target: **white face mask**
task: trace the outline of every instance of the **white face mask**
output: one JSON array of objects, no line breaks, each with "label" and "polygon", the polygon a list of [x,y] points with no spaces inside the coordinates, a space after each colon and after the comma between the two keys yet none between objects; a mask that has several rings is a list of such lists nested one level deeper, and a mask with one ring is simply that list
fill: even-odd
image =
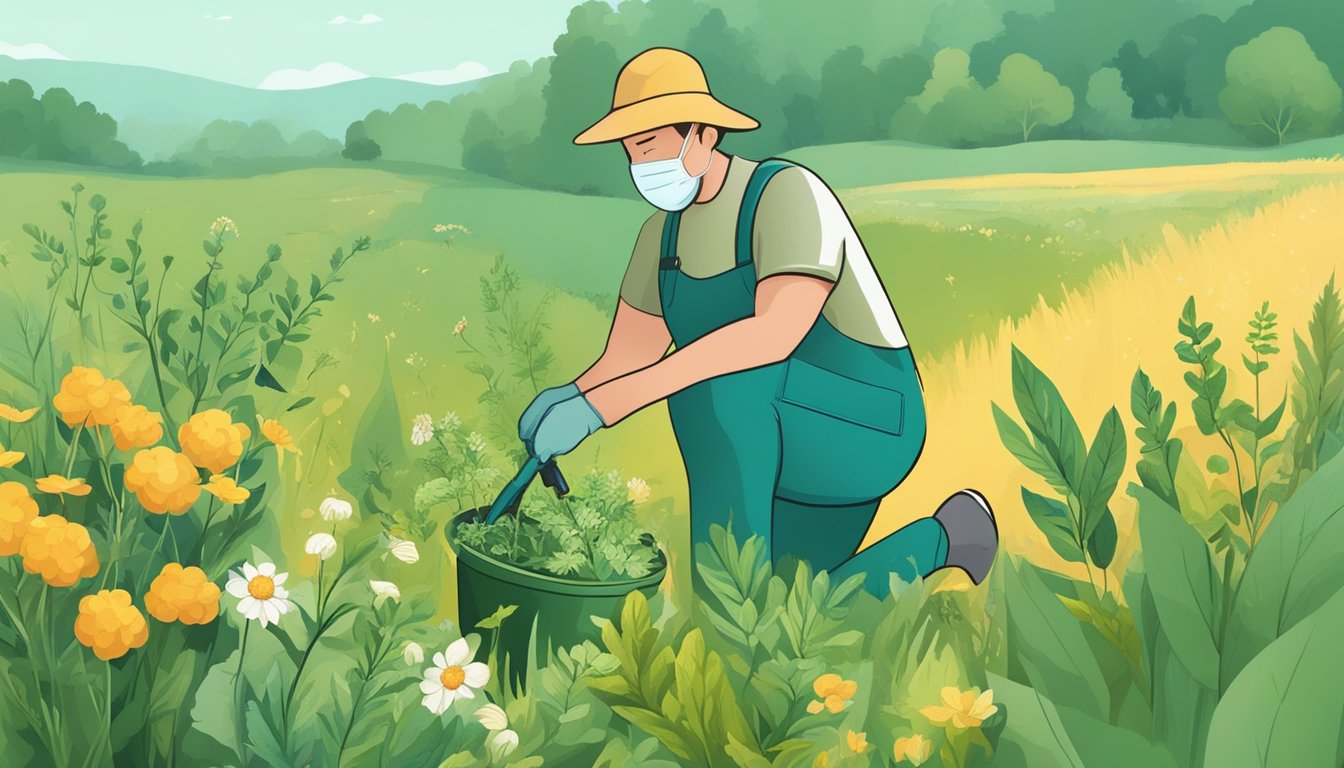
[{"label": "white face mask", "polygon": [[674,158],[631,163],[631,176],[640,194],[651,204],[665,211],[678,211],[688,207],[699,193],[702,177],[708,168],[693,176],[686,171],[683,161],[692,131],[688,130],[678,156]]}]

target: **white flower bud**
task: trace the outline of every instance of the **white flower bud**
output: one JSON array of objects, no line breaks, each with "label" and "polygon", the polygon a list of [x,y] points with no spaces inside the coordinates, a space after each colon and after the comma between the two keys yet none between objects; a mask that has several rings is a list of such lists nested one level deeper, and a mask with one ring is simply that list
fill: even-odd
[{"label": "white flower bud", "polygon": [[320,504],[319,511],[321,516],[325,521],[334,522],[349,519],[353,513],[352,505],[347,501],[334,497],[328,497]]},{"label": "white flower bud", "polygon": [[328,559],[334,555],[337,549],[337,543],[334,537],[327,533],[316,533],[309,537],[305,545],[305,553],[312,555],[316,555],[322,560]]},{"label": "white flower bud", "polygon": [[514,730],[506,729],[494,734],[488,741],[488,747],[494,760],[499,761],[511,754],[519,745],[519,736]]},{"label": "white flower bud", "polygon": [[421,645],[415,642],[408,642],[404,649],[403,656],[404,660],[408,666],[413,666],[421,664],[424,659],[424,651]]},{"label": "white flower bud", "polygon": [[492,703],[487,703],[473,712],[473,716],[485,727],[491,731],[499,731],[505,729],[508,724],[507,716],[503,709],[497,705]]}]

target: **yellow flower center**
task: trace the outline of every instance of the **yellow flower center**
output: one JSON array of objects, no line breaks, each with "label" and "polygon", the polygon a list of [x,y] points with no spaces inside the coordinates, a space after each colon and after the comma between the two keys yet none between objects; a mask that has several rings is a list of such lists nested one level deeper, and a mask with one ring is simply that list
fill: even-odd
[{"label": "yellow flower center", "polygon": [[272,578],[264,575],[259,574],[251,579],[248,583],[248,591],[251,596],[259,600],[266,600],[272,597],[275,591],[275,585]]},{"label": "yellow flower center", "polygon": [[455,665],[445,667],[440,676],[440,680],[445,689],[450,690],[455,690],[461,686],[465,680],[465,671],[461,666]]}]

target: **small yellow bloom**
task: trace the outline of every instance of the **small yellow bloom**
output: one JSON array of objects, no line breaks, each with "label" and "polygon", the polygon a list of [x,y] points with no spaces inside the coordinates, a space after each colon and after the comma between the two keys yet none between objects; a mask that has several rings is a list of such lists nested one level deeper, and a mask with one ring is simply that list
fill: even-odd
[{"label": "small yellow bloom", "polygon": [[62,420],[69,426],[107,426],[114,423],[121,408],[131,405],[131,396],[124,384],[115,379],[106,379],[98,369],[75,366],[62,380],[59,392],[53,397],[53,404],[60,413]]},{"label": "small yellow bloom", "polygon": [[300,453],[289,431],[279,421],[272,419],[263,419],[261,426],[261,430],[264,437],[276,446],[278,454],[287,451]]},{"label": "small yellow bloom", "polygon": [[943,687],[941,692],[942,704],[925,707],[919,711],[934,724],[945,724],[949,722],[955,727],[965,729],[977,727],[997,711],[997,707],[992,702],[992,690],[987,689],[982,693],[975,689],[962,692],[955,687]]},{"label": "small yellow bloom", "polygon": [[453,335],[461,335],[467,328],[467,319],[464,315],[455,325],[453,331]]},{"label": "small yellow bloom", "polygon": [[219,409],[209,409],[195,414],[179,428],[178,436],[182,451],[196,466],[207,469],[213,474],[221,473],[236,464],[243,454],[244,443],[252,433],[246,424],[234,423],[228,413]]},{"label": "small yellow bloom", "polygon": [[165,623],[179,621],[184,624],[206,624],[217,618],[221,593],[219,586],[208,580],[204,572],[197,566],[183,566],[178,563],[167,563],[151,584],[149,592],[144,597],[145,607],[154,618]]},{"label": "small yellow bloom", "polygon": [[868,748],[868,744],[866,740],[866,732],[857,732],[849,729],[846,737],[849,748],[854,752],[861,755]]},{"label": "small yellow bloom", "polygon": [[91,492],[91,486],[84,482],[84,478],[67,478],[61,475],[52,474],[35,481],[37,490],[48,494],[66,494],[74,496],[85,496]]},{"label": "small yellow bloom", "polygon": [[239,487],[231,476],[217,474],[211,476],[210,480],[203,488],[227,504],[240,504],[250,496],[250,492],[247,488]]},{"label": "small yellow bloom", "polygon": [[21,452],[6,450],[0,447],[0,468],[7,468],[12,467],[24,458],[25,454]]},{"label": "small yellow bloom", "polygon": [[842,679],[839,675],[828,673],[820,676],[814,683],[814,690],[819,699],[810,702],[807,708],[808,713],[817,714],[824,710],[835,713],[843,709],[845,702],[853,698],[857,690],[857,685],[855,681]]},{"label": "small yellow bloom", "polygon": [[118,450],[125,451],[149,447],[157,443],[163,435],[161,414],[150,411],[143,405],[129,405],[120,409],[116,419],[111,425],[111,432],[114,443]]},{"label": "small yellow bloom", "polygon": [[631,478],[627,483],[627,499],[637,504],[647,502],[651,494],[651,490],[647,482],[639,478]]},{"label": "small yellow bloom", "polygon": [[813,764],[813,768],[829,768],[829,752],[821,752],[815,757]]},{"label": "small yellow bloom", "polygon": [[186,456],[165,446],[155,447],[138,451],[125,471],[124,482],[126,489],[132,491],[145,509],[150,512],[160,514],[168,513],[180,515],[186,512],[196,501],[202,489],[198,470]]},{"label": "small yellow bloom", "polygon": [[30,520],[20,546],[24,570],[28,573],[39,574],[47,584],[60,587],[72,586],[82,578],[90,578],[98,572],[99,562],[96,551],[86,528],[78,523],[70,522],[60,515],[46,515]]},{"label": "small yellow bloom", "polygon": [[143,615],[132,603],[130,594],[123,589],[103,590],[84,597],[79,602],[79,614],[75,622],[74,631],[80,643],[92,649],[98,658],[105,661],[123,656],[131,649],[143,646],[148,638],[148,627]]},{"label": "small yellow bloom", "polygon": [[910,737],[897,739],[894,744],[893,755],[896,762],[907,761],[916,766],[920,766],[929,759],[932,753],[932,742],[921,735],[917,734]]},{"label": "small yellow bloom", "polygon": [[0,556],[10,556],[18,553],[30,521],[36,519],[39,511],[37,503],[31,496],[27,487],[19,482],[7,481],[0,484]]},{"label": "small yellow bloom", "polygon": [[8,404],[0,403],[0,419],[16,423],[23,423],[29,421],[40,409],[36,407],[22,410]]}]

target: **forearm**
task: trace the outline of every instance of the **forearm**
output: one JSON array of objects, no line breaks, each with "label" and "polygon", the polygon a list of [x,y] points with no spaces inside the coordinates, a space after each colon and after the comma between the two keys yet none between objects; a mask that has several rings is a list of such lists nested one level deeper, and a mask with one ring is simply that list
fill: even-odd
[{"label": "forearm", "polygon": [[779,361],[788,356],[796,342],[789,343],[790,335],[780,333],[777,324],[762,316],[749,316],[711,332],[653,364],[618,377],[585,391],[590,402],[609,427],[629,414],[703,380]]},{"label": "forearm", "polygon": [[607,382],[645,367],[657,361],[661,354],[655,356],[644,350],[608,348],[586,371],[574,380],[581,392],[587,392]]}]

